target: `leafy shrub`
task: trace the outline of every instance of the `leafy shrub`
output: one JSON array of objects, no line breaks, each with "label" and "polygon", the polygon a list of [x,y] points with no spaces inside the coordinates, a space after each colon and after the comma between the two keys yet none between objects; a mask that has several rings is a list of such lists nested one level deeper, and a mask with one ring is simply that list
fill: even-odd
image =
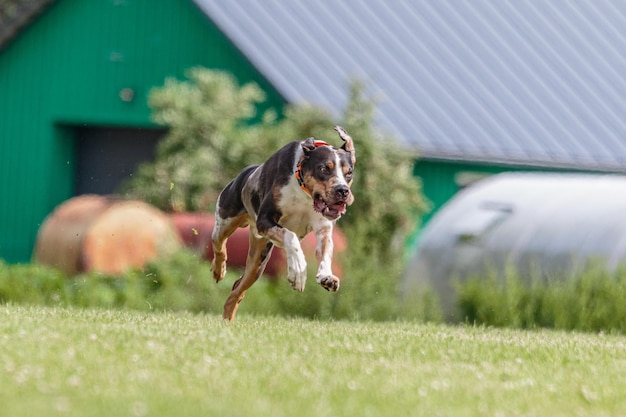
[{"label": "leafy shrub", "polygon": [[[95,273],[83,274],[70,279],[55,269],[38,265],[7,265],[0,262],[0,303],[27,303],[31,304],[152,310],[180,310],[221,314],[223,304],[240,270],[230,270],[223,283],[214,284],[209,265],[192,252],[183,250],[171,257],[151,263],[142,270],[130,271],[120,277],[110,277]],[[532,329],[542,327],[570,330],[626,334],[626,268],[611,274],[601,267],[595,266],[576,277],[568,279],[533,280],[525,284],[514,271],[510,270],[503,281],[493,275],[485,278],[472,278],[457,285],[462,320],[471,324]],[[310,279],[304,293],[297,293],[283,280],[277,283],[261,279],[249,292],[239,311],[248,314],[295,316],[321,319],[378,320],[406,319],[428,321],[441,321],[441,312],[433,294],[426,292],[407,307],[399,304],[388,287],[393,280],[382,274],[371,259],[361,259],[364,267],[353,270],[342,283],[342,290],[336,293],[328,293]]]},{"label": "leafy shrub", "polygon": [[[249,124],[250,120],[257,115],[255,105],[264,100],[264,94],[256,84],[237,85],[233,77],[225,73],[197,67],[187,71],[188,81],[168,79],[164,86],[152,90],[149,99],[154,121],[168,127],[168,133],[158,144],[155,162],[142,165],[136,174],[124,187],[124,194],[145,200],[166,211],[205,211],[214,209],[217,196],[224,186],[246,166],[260,163],[288,142],[312,136],[334,143],[341,142],[332,128],[337,122],[324,110],[309,105],[290,106],[280,111],[284,116],[279,119],[275,111],[270,110],[261,115],[259,123]],[[368,251],[390,255],[390,251],[402,250],[407,236],[413,231],[420,216],[426,209],[420,181],[411,174],[416,155],[399,147],[392,138],[382,136],[373,127],[374,105],[366,99],[363,86],[353,82],[343,118],[340,122],[355,140],[358,164],[353,189],[357,201],[341,221],[342,229],[356,241],[362,241]]]},{"label": "leafy shrub", "polygon": [[[350,253],[341,258],[346,271],[339,292],[329,293],[316,283],[314,279],[316,265],[309,265],[307,286],[303,294],[292,290],[284,278],[275,283],[261,280],[251,288],[239,311],[257,314],[268,314],[322,319],[383,321],[392,320],[413,320],[433,322],[439,322],[443,319],[438,301],[432,292],[425,292],[401,304],[395,277],[392,272],[387,271],[378,264],[376,258]],[[351,258],[348,262],[345,257]]]},{"label": "leafy shrub", "polygon": [[149,96],[149,104],[153,111],[153,121],[168,127],[168,133],[157,145],[155,162],[141,165],[135,176],[125,187],[130,195],[141,198],[166,211],[194,211],[211,209],[221,188],[237,173],[239,168],[248,164],[247,150],[254,147],[251,137],[239,126],[256,114],[255,104],[264,100],[264,94],[258,86],[251,84],[238,87],[233,77],[223,72],[209,72],[200,68],[192,68],[186,72],[188,81],[167,79],[164,86],[152,90]]},{"label": "leafy shrub", "polygon": [[418,225],[418,219],[428,208],[422,193],[421,181],[411,173],[417,155],[399,146],[393,138],[383,136],[373,128],[374,104],[365,97],[363,84],[353,83],[342,123],[355,141],[357,164],[352,188],[356,199],[354,204],[340,221],[351,245],[351,251],[356,251],[375,258],[377,262],[391,268],[386,273],[392,276],[402,273],[399,268],[404,266],[404,250],[407,239]]},{"label": "leafy shrub", "polygon": [[142,270],[132,270],[119,277],[112,277],[93,272],[69,278],[56,269],[39,265],[7,265],[0,262],[0,302],[7,302],[52,305],[67,305],[84,307],[127,308],[143,310],[185,310],[197,312],[220,312],[225,298],[229,291],[226,287],[218,287],[211,280],[212,275],[208,264],[198,259],[196,255],[183,249],[169,258],[151,263]]},{"label": "leafy shrub", "polygon": [[4,264],[0,259],[0,303],[10,302],[40,304],[56,304],[64,302],[66,297],[65,286],[67,279],[60,271],[50,268],[38,265],[10,265]]},{"label": "leafy shrub", "polygon": [[529,284],[524,283],[514,271],[509,271],[504,280],[496,278],[494,274],[486,278],[472,278],[463,283],[457,283],[461,315],[470,323],[521,328],[551,327],[561,329],[587,331],[604,331],[626,333],[626,268],[610,274],[603,266],[593,265],[576,277],[555,277],[548,279],[533,278]]},{"label": "leafy shrub", "polygon": [[[111,308],[126,308],[138,310],[180,310],[221,314],[223,305],[233,283],[239,276],[240,271],[230,269],[223,283],[217,284],[213,282],[210,266],[191,251],[182,250],[173,256],[153,262],[140,270],[132,270],[119,277],[112,277],[93,272],[70,278],[54,268],[38,265],[7,265],[0,262],[0,303],[21,303],[47,305]],[[407,317],[394,298],[386,297],[388,281],[383,276],[361,277],[357,274],[344,281],[345,291],[330,294],[310,279],[304,294],[292,290],[285,280],[277,283],[262,279],[249,290],[249,294],[239,311],[259,315],[277,315],[323,319],[349,319],[387,320]],[[410,315],[411,319],[438,320],[438,315],[426,310],[424,315]],[[313,265],[308,276],[314,276]],[[367,268],[361,268],[358,272],[364,274]]]}]

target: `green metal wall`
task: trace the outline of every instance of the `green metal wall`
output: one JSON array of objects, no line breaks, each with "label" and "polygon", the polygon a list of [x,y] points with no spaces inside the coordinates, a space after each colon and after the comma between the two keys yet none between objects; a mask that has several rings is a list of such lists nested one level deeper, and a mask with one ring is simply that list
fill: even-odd
[{"label": "green metal wall", "polygon": [[503,165],[494,165],[438,160],[418,160],[414,167],[414,174],[422,179],[423,185],[423,192],[425,196],[431,204],[431,211],[424,216],[422,223],[424,224],[451,198],[461,189],[459,180],[463,178],[473,177],[478,178],[504,172],[510,172],[529,171],[536,172],[540,171],[551,172],[584,172],[579,170],[542,167]]},{"label": "green metal wall", "polygon": [[437,210],[451,198],[454,194],[460,190],[457,180],[458,175],[464,173],[480,175],[484,174],[487,175],[512,170],[511,168],[507,168],[480,164],[471,164],[449,161],[418,160],[415,165],[414,174],[422,179],[423,185],[423,192],[425,196],[431,204],[431,211],[425,215],[422,221],[423,225],[435,214]]},{"label": "green metal wall", "polygon": [[[146,98],[150,87],[163,84],[164,78],[170,76],[182,77],[185,69],[197,65],[228,70],[241,82],[256,81],[268,94],[268,105],[281,106],[285,102],[190,0],[59,0],[24,30],[0,54],[0,259],[9,262],[29,261],[38,227],[45,217],[57,204],[72,196],[74,180],[74,128],[80,126],[151,126]],[[134,99],[129,102],[120,99],[120,91],[125,88],[134,89]]]}]

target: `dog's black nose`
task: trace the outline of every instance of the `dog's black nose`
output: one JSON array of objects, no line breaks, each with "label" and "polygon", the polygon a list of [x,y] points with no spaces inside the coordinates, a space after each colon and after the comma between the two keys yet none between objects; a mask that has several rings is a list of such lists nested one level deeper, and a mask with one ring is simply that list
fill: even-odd
[{"label": "dog's black nose", "polygon": [[346,185],[339,185],[334,188],[334,191],[337,198],[344,200],[348,198],[350,191],[349,187]]}]

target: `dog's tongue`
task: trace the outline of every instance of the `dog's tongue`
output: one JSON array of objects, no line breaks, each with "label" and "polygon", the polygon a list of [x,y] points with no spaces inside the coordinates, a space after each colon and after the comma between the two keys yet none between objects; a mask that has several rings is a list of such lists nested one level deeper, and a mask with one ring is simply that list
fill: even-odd
[{"label": "dog's tongue", "polygon": [[314,199],[314,209],[325,216],[333,218],[336,218],[342,215],[346,212],[346,203],[344,202],[333,204],[328,205],[321,199]]},{"label": "dog's tongue", "polygon": [[344,214],[346,211],[346,203],[344,202],[340,203],[334,204],[328,206],[330,210],[331,210],[338,213],[339,214]]}]

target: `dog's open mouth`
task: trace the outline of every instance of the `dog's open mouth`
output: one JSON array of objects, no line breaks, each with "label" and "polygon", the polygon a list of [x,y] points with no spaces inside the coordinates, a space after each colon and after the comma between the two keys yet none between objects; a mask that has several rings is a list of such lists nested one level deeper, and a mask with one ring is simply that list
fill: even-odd
[{"label": "dog's open mouth", "polygon": [[346,213],[347,202],[341,201],[330,204],[326,203],[319,195],[314,198],[314,210],[320,213],[325,217],[333,220],[338,218],[342,215]]}]

